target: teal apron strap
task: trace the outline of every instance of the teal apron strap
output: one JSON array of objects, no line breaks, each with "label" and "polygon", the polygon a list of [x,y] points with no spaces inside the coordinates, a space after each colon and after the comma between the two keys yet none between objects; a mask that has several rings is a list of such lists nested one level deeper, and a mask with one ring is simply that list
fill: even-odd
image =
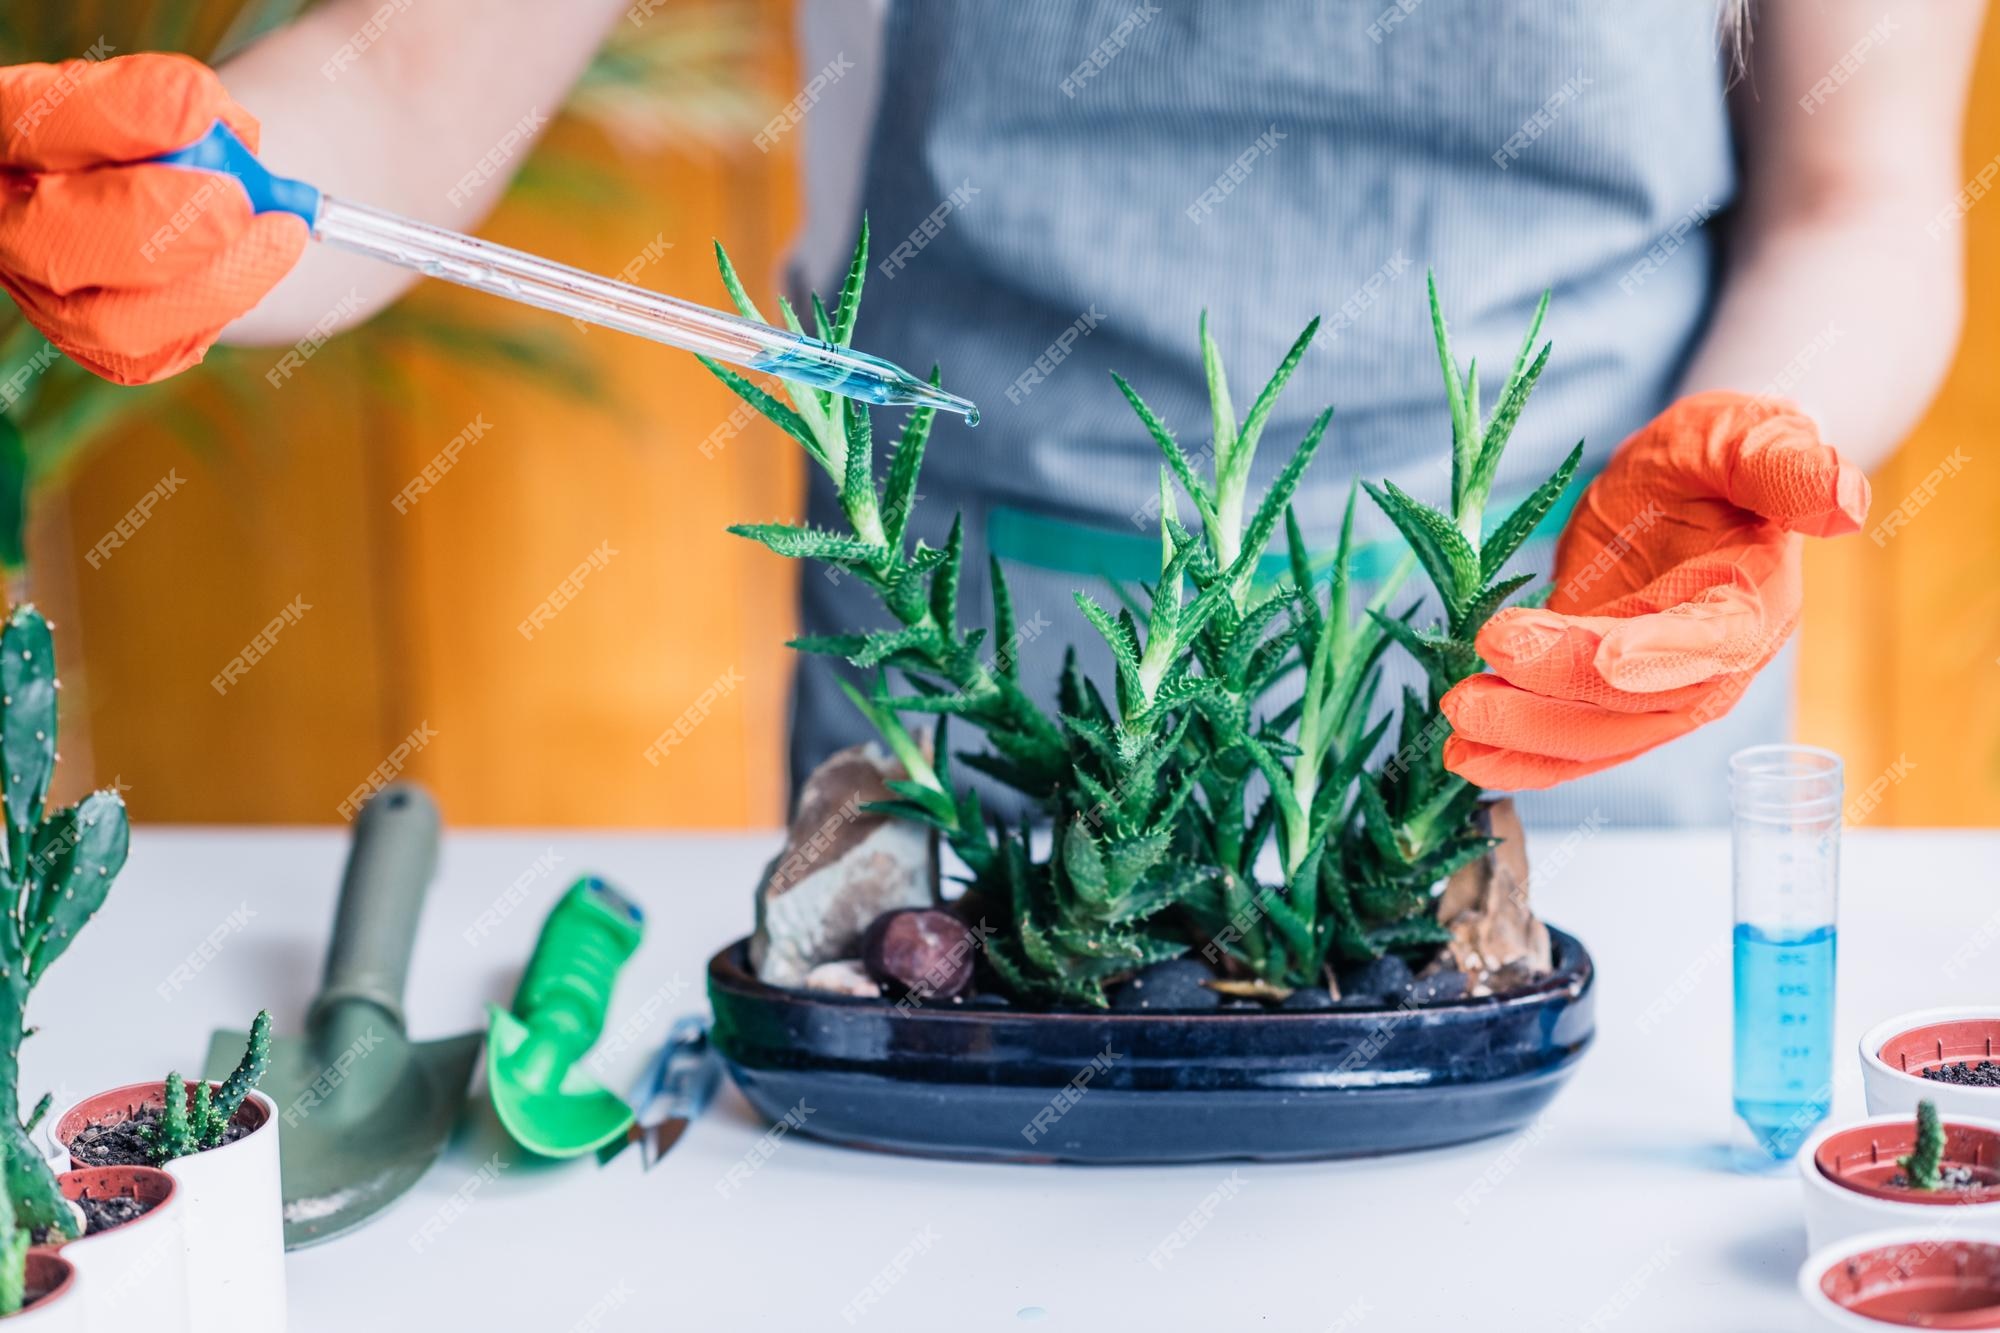
[{"label": "teal apron strap", "polygon": [[[1075,575],[1107,578],[1120,583],[1150,582],[1160,571],[1160,539],[1156,534],[1099,527],[998,505],[989,511],[986,528],[987,549],[995,556],[1025,566]],[[1360,583],[1378,582],[1388,574],[1407,549],[1399,535],[1359,545],[1353,556],[1353,578]],[[1555,537],[1566,524],[1584,488],[1595,475],[1595,469],[1588,476],[1580,472],[1532,533],[1530,538]],[[1288,572],[1288,558],[1281,552],[1267,552],[1260,563],[1258,580],[1275,582]]]}]

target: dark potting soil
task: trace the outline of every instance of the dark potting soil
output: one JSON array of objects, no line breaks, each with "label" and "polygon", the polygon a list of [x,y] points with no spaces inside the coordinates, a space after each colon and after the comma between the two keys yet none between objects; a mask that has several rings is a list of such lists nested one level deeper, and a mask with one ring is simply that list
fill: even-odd
[{"label": "dark potting soil", "polygon": [[1954,1065],[1949,1063],[1920,1070],[1921,1076],[1934,1081],[1957,1085],[1987,1087],[2000,1087],[2000,1064],[1992,1061],[1981,1061],[1977,1065],[1967,1061]]},{"label": "dark potting soil", "polygon": [[150,1210],[153,1204],[130,1196],[99,1198],[86,1195],[76,1202],[86,1218],[85,1235],[95,1235],[134,1220]]},{"label": "dark potting soil", "polygon": [[[84,1236],[89,1236],[113,1229],[144,1215],[155,1205],[151,1202],[128,1196],[99,1197],[87,1194],[75,1201],[85,1220]],[[45,1244],[51,1239],[47,1231],[36,1231],[32,1238],[35,1244]]]},{"label": "dark potting soil", "polygon": [[[1979,1180],[1970,1166],[1946,1164],[1940,1167],[1938,1189],[1942,1191],[1961,1191],[1986,1188]],[[1898,1171],[1889,1177],[1885,1183],[1890,1187],[1909,1188],[1909,1180],[1905,1173]]]},{"label": "dark potting soil", "polygon": [[[141,1133],[158,1127],[161,1112],[154,1108],[143,1108],[128,1119],[110,1124],[90,1124],[76,1134],[69,1144],[71,1155],[80,1166],[156,1165]],[[238,1122],[232,1122],[224,1132],[223,1146],[237,1141],[252,1131]]]}]

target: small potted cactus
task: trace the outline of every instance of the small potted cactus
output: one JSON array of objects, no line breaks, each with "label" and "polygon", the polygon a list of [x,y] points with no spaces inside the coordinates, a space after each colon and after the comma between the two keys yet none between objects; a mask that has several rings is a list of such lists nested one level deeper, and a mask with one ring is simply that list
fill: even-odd
[{"label": "small potted cactus", "polygon": [[[0,1244],[7,1273],[0,1286],[42,1291],[41,1298],[9,1318],[60,1327],[115,1327],[122,1317],[176,1329],[187,1327],[183,1214],[171,1177],[149,1166],[59,1177],[30,1138],[52,1101],[46,1094],[24,1118],[20,1113],[19,1058],[31,992],[102,904],[126,858],[130,834],[122,801],[115,791],[96,791],[74,806],[52,811],[45,804],[56,765],[58,683],[50,625],[32,605],[22,604],[0,622],[0,824],[0,938],[0,1185],[4,1185],[7,1232]],[[36,1247],[15,1260],[25,1238]]]},{"label": "small potted cactus", "polygon": [[116,1329],[143,1322],[147,1327],[180,1330],[192,1328],[189,1300],[186,1227],[191,1210],[172,1175],[152,1166],[128,1165],[65,1171],[56,1178],[58,1189],[80,1223],[81,1234],[73,1239],[51,1234],[37,1236],[40,1252],[56,1254],[72,1266],[83,1312],[83,1328]]},{"label": "small potted cactus", "polygon": [[56,1117],[51,1135],[77,1174],[91,1169],[158,1170],[175,1181],[185,1198],[186,1283],[189,1301],[205,1326],[251,1333],[283,1328],[285,1317],[278,1106],[255,1087],[271,1059],[270,1016],[260,1011],[252,1025],[244,1054],[229,1077],[218,1084],[199,1079],[190,1086],[177,1071],[158,1081],[125,1085],[81,1100]]},{"label": "small potted cactus", "polygon": [[1880,1116],[1819,1134],[1796,1159],[1804,1187],[1808,1237],[1814,1250],[1875,1228],[1932,1226],[2000,1228],[2000,1123],[1944,1116],[1933,1101],[1923,1100],[1914,1114]]},{"label": "small potted cactus", "polygon": [[25,1022],[30,992],[102,905],[126,857],[129,837],[124,803],[115,791],[96,791],[75,806],[51,812],[44,807],[56,763],[57,683],[50,625],[32,605],[17,606],[0,626],[0,819],[4,819],[4,848],[0,848],[0,889],[6,905],[0,912],[0,1155],[4,1155],[6,1184],[16,1217],[33,1232],[71,1239],[79,1234],[76,1216],[59,1191],[54,1173],[29,1136],[50,1107],[45,1095],[25,1118],[20,1118],[19,1056],[22,1040],[34,1030]]},{"label": "small potted cactus", "polygon": [[5,1309],[10,1298],[13,1306],[0,1319],[6,1319],[8,1333],[83,1333],[87,1327],[80,1289],[76,1282],[74,1265],[56,1253],[45,1250],[23,1250],[13,1275],[5,1279],[9,1290],[0,1291],[0,1309]]},{"label": "small potted cactus", "polygon": [[1970,1116],[2000,1121],[2000,1006],[1935,1008],[1901,1015],[1877,1025],[1861,1038],[1860,1050],[1867,1107],[1871,1114],[1906,1112],[1921,1098],[1931,1098],[1945,1114]]},{"label": "small potted cactus", "polygon": [[31,1231],[16,1220],[13,1203],[5,1188],[4,1174],[0,1172],[0,1320],[7,1320],[9,1333],[21,1330],[33,1333],[79,1333],[86,1328],[81,1291],[75,1279],[75,1265],[49,1248],[33,1249]]},{"label": "small potted cactus", "polygon": [[[20,1115],[19,1055],[31,991],[103,904],[129,852],[129,822],[117,791],[96,791],[73,807],[50,811],[45,803],[56,765],[58,679],[49,623],[32,605],[22,604],[0,623],[0,891],[0,1098],[0,1157],[13,1218],[43,1246],[64,1248],[85,1306],[144,1298],[148,1324],[184,1328],[190,1292],[208,1325],[266,1333],[285,1324],[276,1106],[253,1088],[269,1057],[269,1019],[260,1015],[241,1066],[223,1085],[188,1088],[176,1077],[87,1097],[56,1119],[53,1136],[75,1170],[60,1178],[31,1137],[53,1100],[45,1094],[25,1117]],[[148,1107],[154,1115],[121,1152],[71,1154],[83,1129],[137,1121]],[[125,1216],[117,1230],[84,1236],[85,1212],[108,1197]],[[168,1096],[168,1082],[181,1086],[180,1097]]]}]

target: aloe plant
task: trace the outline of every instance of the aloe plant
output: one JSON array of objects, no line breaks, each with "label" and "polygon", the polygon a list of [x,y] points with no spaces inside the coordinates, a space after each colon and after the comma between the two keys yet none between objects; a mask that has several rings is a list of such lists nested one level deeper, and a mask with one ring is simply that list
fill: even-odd
[{"label": "aloe plant", "polygon": [[0,1154],[5,1158],[5,1183],[18,1218],[33,1231],[75,1235],[74,1215],[57,1190],[54,1174],[27,1136],[49,1106],[46,1095],[24,1122],[18,1116],[20,1046],[32,1031],[24,1021],[31,991],[102,905],[126,858],[129,836],[125,807],[116,791],[96,791],[74,806],[51,812],[44,807],[56,762],[58,681],[49,624],[32,605],[18,606],[0,627],[0,801],[5,826],[0,865],[6,908],[0,912]]},{"label": "aloe plant", "polygon": [[141,1132],[155,1165],[222,1145],[230,1124],[241,1105],[268,1068],[271,1046],[269,1011],[260,1011],[252,1023],[244,1056],[219,1089],[205,1080],[198,1082],[191,1100],[184,1080],[177,1071],[169,1073],[165,1081],[163,1110],[158,1123]]},{"label": "aloe plant", "polygon": [[[1350,488],[1336,547],[1324,563],[1309,550],[1291,504],[1332,423],[1331,408],[1315,416],[1262,496],[1251,496],[1251,467],[1278,400],[1318,330],[1308,324],[1239,418],[1218,346],[1204,316],[1199,332],[1211,408],[1205,470],[1128,381],[1114,378],[1161,455],[1159,576],[1111,610],[1086,591],[1074,594],[1081,617],[1109,648],[1115,671],[1107,692],[1065,655],[1052,714],[1020,683],[1011,597],[1001,565],[991,561],[991,630],[960,627],[961,519],[940,548],[908,539],[908,517],[933,419],[927,410],[908,416],[884,470],[877,467],[869,409],[813,388],[785,385],[778,395],[712,361],[708,369],[799,443],[833,481],[848,531],[760,523],[730,529],[786,556],[827,562],[871,589],[894,620],[891,629],[802,638],[793,647],[840,658],[869,675],[867,689],[845,688],[906,769],[881,809],[937,828],[968,869],[973,910],[1005,919],[984,955],[1000,983],[1017,997],[1102,1006],[1107,983],[1206,940],[1240,968],[1280,987],[1318,983],[1332,962],[1433,949],[1445,936],[1430,911],[1440,881],[1491,846],[1469,820],[1478,790],[1443,770],[1442,693],[1481,665],[1472,643],[1482,623],[1532,580],[1502,571],[1572,478],[1582,448],[1489,533],[1483,519],[1503,449],[1549,353],[1532,353],[1546,299],[1488,418],[1473,367],[1460,374],[1432,285],[1432,317],[1453,420],[1453,484],[1449,512],[1429,508],[1389,483],[1366,489],[1413,550],[1363,607],[1354,607],[1357,490]],[[1020,791],[1056,830],[1046,854],[1037,856],[1028,829],[985,818],[975,793],[954,783],[956,761]],[[845,347],[853,337],[867,264],[866,221],[834,310],[813,299],[813,333]],[[1383,658],[1398,645],[1423,663],[1431,689],[1403,696],[1399,720],[1375,708]],[[1419,629],[1420,599],[1394,611],[1403,582],[1421,566],[1446,619]],[[746,318],[763,318],[718,244],[723,285]],[[954,755],[946,731],[953,717],[980,729],[987,748]],[[1260,578],[1263,558],[1283,528],[1288,574],[1273,584]],[[901,720],[911,712],[937,718],[935,743],[927,749]],[[1259,884],[1258,856],[1275,840],[1283,882]],[[1181,524],[1176,492],[1194,509],[1199,532]],[[1296,675],[1299,696],[1278,704],[1273,691]],[[805,332],[796,311],[780,301],[786,325]]]},{"label": "aloe plant", "polygon": [[1538,577],[1533,572],[1507,573],[1509,564],[1571,484],[1584,451],[1581,440],[1550,475],[1495,525],[1486,525],[1486,512],[1503,452],[1552,350],[1547,342],[1536,348],[1549,297],[1544,293],[1489,417],[1484,414],[1476,363],[1459,370],[1433,278],[1429,280],[1429,308],[1452,420],[1451,488],[1448,512],[1423,504],[1390,482],[1366,485],[1369,494],[1405,540],[1425,573],[1444,616],[1443,623],[1420,629],[1410,615],[1395,616],[1371,606],[1369,619],[1419,663],[1428,681],[1426,694],[1405,691],[1393,752],[1361,778],[1337,857],[1328,862],[1329,892],[1347,895],[1363,919],[1383,926],[1383,941],[1419,943],[1439,932],[1425,914],[1435,886],[1460,866],[1484,854],[1489,844],[1468,823],[1481,791],[1443,767],[1443,747],[1450,730],[1438,703],[1453,685],[1484,668],[1474,643],[1482,626],[1511,600],[1522,606],[1544,602],[1551,587],[1527,591]]}]

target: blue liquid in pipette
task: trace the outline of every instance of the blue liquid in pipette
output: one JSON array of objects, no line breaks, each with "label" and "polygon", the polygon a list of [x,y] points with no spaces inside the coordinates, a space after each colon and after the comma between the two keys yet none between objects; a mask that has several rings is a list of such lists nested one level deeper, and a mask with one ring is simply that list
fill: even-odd
[{"label": "blue liquid in pipette", "polygon": [[1831,925],[1800,931],[1771,932],[1749,924],[1737,924],[1734,935],[1734,1107],[1766,1153],[1777,1160],[1791,1159],[1829,1109],[1833,1063],[1833,1012],[1837,930]]},{"label": "blue liquid in pipette", "polygon": [[[846,355],[881,369],[871,373],[829,364],[787,347],[759,357],[750,365],[752,369],[833,392],[838,395],[880,405],[907,402],[908,377],[892,363],[849,350]],[[977,426],[979,413],[974,409],[966,414],[967,425]]]}]

